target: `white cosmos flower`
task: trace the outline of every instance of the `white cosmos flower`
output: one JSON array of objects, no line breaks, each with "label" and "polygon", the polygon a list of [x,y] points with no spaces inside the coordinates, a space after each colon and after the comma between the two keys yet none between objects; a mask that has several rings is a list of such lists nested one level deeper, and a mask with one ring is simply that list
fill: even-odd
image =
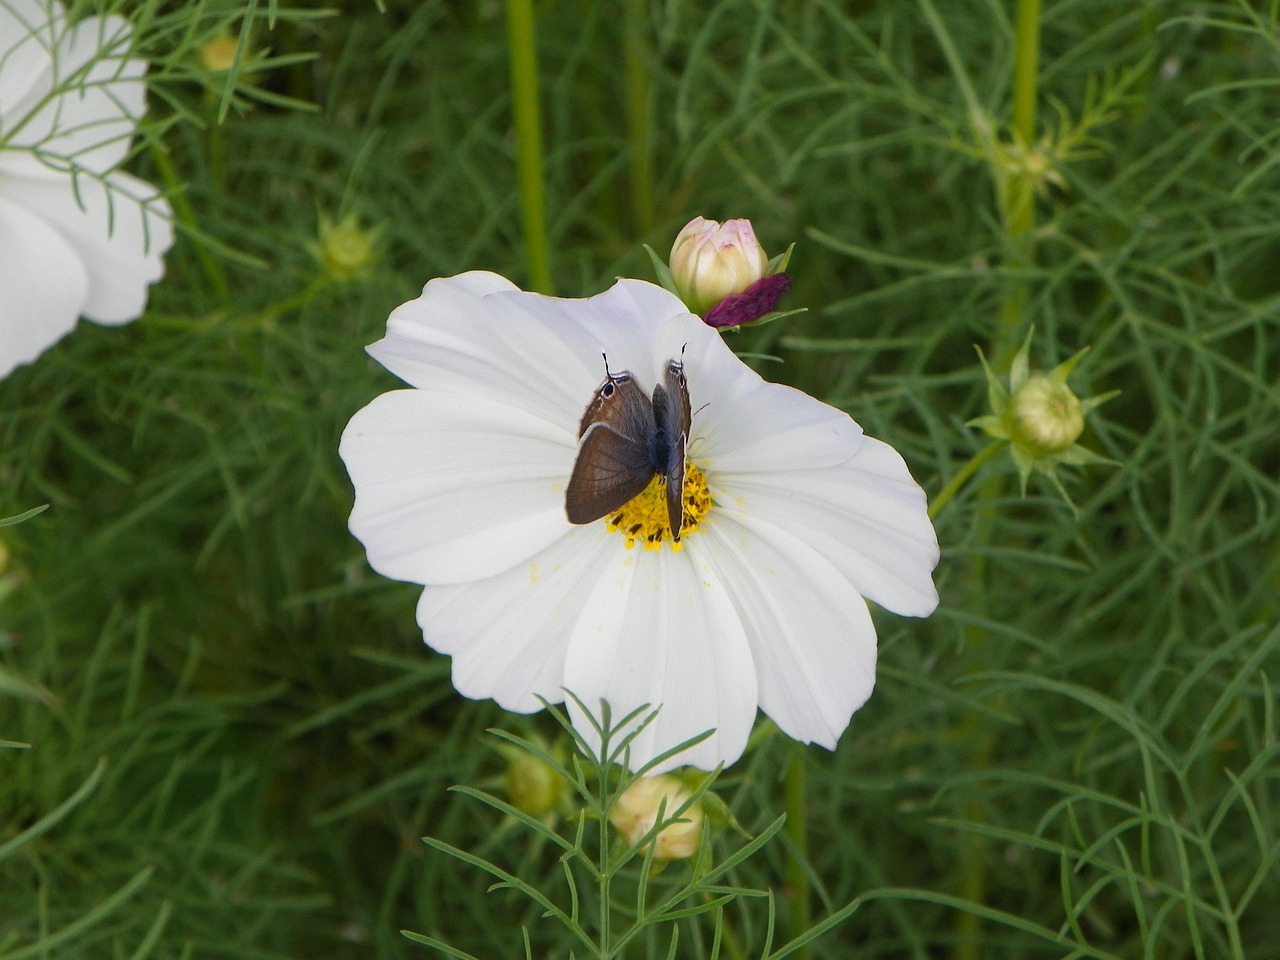
[{"label": "white cosmos flower", "polygon": [[[795,389],[762,380],[672,294],[645,281],[623,280],[599,296],[575,301],[522,292],[496,274],[475,272],[429,282],[420,297],[397,308],[369,354],[413,387],[382,394],[352,418],[339,447],[357,492],[350,524],[375,570],[390,578],[425,584],[417,615],[428,645],[453,658],[453,682],[461,694],[527,713],[571,691],[589,705],[606,699],[616,718],[646,703],[661,710],[632,747],[632,768],[713,727],[716,734],[659,769],[687,763],[708,769],[741,756],[759,706],[790,737],[831,748],[873,687],[877,639],[864,597],[902,615],[927,616],[938,602],[930,576],[939,556],[923,493],[891,446],[867,437],[849,416]],[[577,527],[566,519],[564,493],[577,454],[579,418],[604,378],[603,352],[613,373],[628,369],[648,394],[672,358],[683,358],[693,413],[686,458],[700,469],[712,502],[695,526],[687,518],[680,548],[633,546],[604,519]],[[575,725],[595,743],[590,724],[574,710]]]},{"label": "white cosmos flower", "polygon": [[125,159],[139,119],[145,111],[144,61],[127,57],[132,30],[120,16],[87,17],[71,24],[58,0],[0,0],[0,377],[34,358],[73,328],[80,314],[102,324],[122,324],[139,316],[145,307],[148,286],[163,274],[162,255],[173,243],[170,209],[153,186],[115,168]]}]

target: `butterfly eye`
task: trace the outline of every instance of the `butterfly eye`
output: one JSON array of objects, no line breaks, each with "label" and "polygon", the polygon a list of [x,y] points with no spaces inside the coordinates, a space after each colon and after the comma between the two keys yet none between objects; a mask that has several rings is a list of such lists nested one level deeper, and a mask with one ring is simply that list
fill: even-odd
[{"label": "butterfly eye", "polygon": [[600,396],[606,399],[611,398],[616,391],[616,387],[614,381],[610,378],[600,389]]}]

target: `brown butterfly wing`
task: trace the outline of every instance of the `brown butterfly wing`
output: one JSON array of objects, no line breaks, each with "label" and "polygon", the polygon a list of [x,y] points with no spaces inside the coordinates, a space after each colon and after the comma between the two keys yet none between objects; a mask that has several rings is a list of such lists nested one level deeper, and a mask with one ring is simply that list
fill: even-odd
[{"label": "brown butterfly wing", "polygon": [[576,461],[565,493],[565,510],[570,523],[587,524],[606,516],[622,507],[647,487],[655,472],[647,445],[620,433],[607,423],[597,422],[589,426],[580,443]]},{"label": "brown butterfly wing", "polygon": [[686,469],[686,453],[687,439],[691,424],[691,406],[683,364],[679,359],[673,359],[668,363],[663,382],[655,387],[653,402],[654,416],[658,432],[662,440],[661,456],[665,455],[665,461],[656,465],[666,479],[666,500],[669,524],[675,541],[679,541],[683,522],[683,500]]},{"label": "brown butterfly wing", "polygon": [[590,523],[618,509],[642,491],[648,485],[657,469],[651,451],[651,439],[655,432],[653,405],[627,370],[616,374],[606,373],[606,379],[593,396],[581,419],[578,452],[566,492],[565,503],[566,513],[571,523],[580,524]]}]

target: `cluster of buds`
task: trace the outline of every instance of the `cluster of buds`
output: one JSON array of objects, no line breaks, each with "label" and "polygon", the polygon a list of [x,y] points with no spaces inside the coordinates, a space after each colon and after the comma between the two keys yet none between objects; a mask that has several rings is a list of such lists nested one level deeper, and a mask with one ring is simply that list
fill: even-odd
[{"label": "cluster of buds", "polygon": [[791,285],[791,278],[784,272],[792,249],[770,260],[757,239],[749,219],[733,219],[722,223],[699,216],[690,221],[676,236],[667,265],[663,263],[649,250],[662,285],[680,297],[692,312],[702,317],[707,324],[719,328],[733,328],[770,321],[785,315],[775,312],[776,303]]},{"label": "cluster of buds", "polygon": [[[702,846],[705,825],[737,825],[721,799],[704,788],[707,775],[698,771],[637,778],[615,799],[607,817],[623,843],[631,848],[643,843],[642,856],[651,856],[655,869],[660,869],[671,861],[694,857]],[[572,787],[555,765],[564,763],[564,743],[551,746],[535,735],[532,740],[539,750],[530,751],[506,742],[495,747],[508,762],[502,783],[510,805],[522,813],[550,823],[560,816],[573,815]]]},{"label": "cluster of buds", "polygon": [[1067,378],[1088,351],[1086,347],[1047,373],[1030,371],[1029,359],[1032,330],[1012,360],[1007,389],[991,370],[982,352],[978,352],[986,376],[991,413],[970,421],[970,425],[979,427],[990,436],[1007,441],[1020,478],[1022,492],[1025,496],[1027,478],[1035,471],[1041,472],[1064,493],[1053,471],[1058,464],[1077,466],[1112,463],[1076,443],[1083,432],[1086,414],[1119,392],[1114,391],[1083,401],[1067,385]]}]

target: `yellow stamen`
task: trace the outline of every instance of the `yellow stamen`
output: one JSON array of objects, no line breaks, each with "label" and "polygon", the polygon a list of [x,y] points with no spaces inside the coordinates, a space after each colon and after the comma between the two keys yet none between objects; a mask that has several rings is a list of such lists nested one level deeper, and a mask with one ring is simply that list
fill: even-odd
[{"label": "yellow stamen", "polygon": [[[607,518],[606,527],[610,532],[621,532],[626,538],[626,548],[631,549],[639,542],[648,550],[660,550],[665,542],[675,551],[682,549],[682,541],[673,541],[666,503],[666,479],[656,474],[645,490]],[[694,464],[687,462],[684,489],[684,514],[681,534],[682,540],[695,530],[712,507],[712,498],[703,472]]]}]

